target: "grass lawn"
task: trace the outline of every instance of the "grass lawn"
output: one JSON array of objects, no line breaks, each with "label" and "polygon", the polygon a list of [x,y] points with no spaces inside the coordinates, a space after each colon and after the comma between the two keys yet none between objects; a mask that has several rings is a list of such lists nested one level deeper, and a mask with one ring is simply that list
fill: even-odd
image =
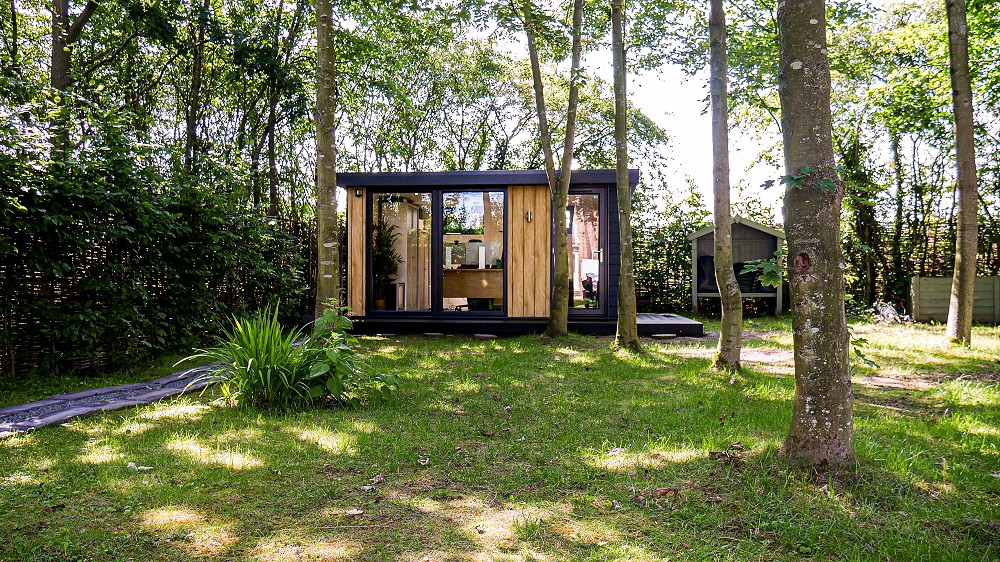
[{"label": "grass lawn", "polygon": [[[548,347],[534,336],[490,341],[412,337],[364,339],[363,344],[375,369],[399,374],[406,384],[393,402],[370,408],[277,414],[218,407],[207,394],[98,416],[0,441],[0,559],[21,560],[639,560],[1000,560],[1000,531],[969,520],[1000,523],[1000,328],[976,328],[971,350],[948,350],[942,326],[853,326],[854,334],[868,338],[867,355],[881,367],[855,369],[857,470],[831,474],[789,469],[776,456],[792,412],[791,339],[787,321],[752,320],[748,325],[744,373],[732,378],[708,370],[713,341],[646,342],[648,353],[636,356],[608,352],[609,339],[574,336]],[[125,468],[129,461],[152,469],[134,472]]]}]

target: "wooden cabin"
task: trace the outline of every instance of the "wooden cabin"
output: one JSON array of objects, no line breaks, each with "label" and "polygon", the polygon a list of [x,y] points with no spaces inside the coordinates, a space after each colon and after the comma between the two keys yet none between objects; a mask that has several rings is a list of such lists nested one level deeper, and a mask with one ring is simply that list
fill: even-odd
[{"label": "wooden cabin", "polygon": [[[347,191],[347,302],[357,330],[366,333],[434,332],[451,333],[514,333],[541,332],[547,323],[552,287],[552,215],[545,171],[473,171],[413,173],[338,173],[338,185]],[[614,170],[574,170],[566,212],[568,222],[570,281],[569,302],[570,330],[587,333],[614,333],[616,327],[618,281],[620,265],[618,209]],[[630,170],[630,185],[638,184],[638,170]]]},{"label": "wooden cabin", "polygon": [[[744,264],[749,261],[771,259],[776,251],[784,248],[785,236],[783,232],[736,215],[733,219],[732,232],[733,260],[735,269],[743,298],[761,298],[774,300],[775,315],[781,314],[783,293],[781,284],[776,288],[761,285],[757,274],[753,273],[741,274]],[[715,278],[714,254],[715,248],[715,229],[714,225],[686,235],[692,242],[692,266],[691,283],[692,309],[696,314],[699,310],[699,298],[719,299],[720,295]]]}]

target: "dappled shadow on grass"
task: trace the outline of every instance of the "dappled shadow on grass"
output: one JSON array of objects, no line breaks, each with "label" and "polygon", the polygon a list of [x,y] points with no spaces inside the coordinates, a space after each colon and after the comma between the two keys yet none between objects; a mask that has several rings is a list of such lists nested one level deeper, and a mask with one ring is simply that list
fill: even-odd
[{"label": "dappled shadow on grass", "polygon": [[[205,399],[189,398],[84,420],[28,436],[0,466],[5,479],[0,491],[0,514],[14,522],[11,551],[25,559],[115,558],[240,560],[245,559],[439,560],[690,559],[885,558],[986,559],[998,552],[962,527],[957,513],[992,521],[1000,516],[989,495],[997,487],[974,473],[998,458],[989,448],[996,416],[971,418],[974,407],[923,427],[872,408],[858,408],[859,472],[821,475],[786,468],[775,455],[789,421],[791,377],[753,368],[734,378],[708,370],[708,360],[683,358],[666,345],[639,356],[607,352],[608,341],[574,336],[549,348],[528,337],[507,340],[442,342],[407,337],[365,344],[393,346],[393,351],[370,356],[375,370],[398,374],[406,381],[399,397],[388,404],[357,410],[313,410],[296,414],[259,413],[215,407]],[[729,450],[738,441],[749,455],[710,459],[710,451]],[[976,395],[959,389],[949,396],[961,408]],[[950,459],[948,475],[934,463],[940,455]],[[131,472],[124,467],[130,461],[153,470]],[[886,399],[874,389],[866,400]]]}]

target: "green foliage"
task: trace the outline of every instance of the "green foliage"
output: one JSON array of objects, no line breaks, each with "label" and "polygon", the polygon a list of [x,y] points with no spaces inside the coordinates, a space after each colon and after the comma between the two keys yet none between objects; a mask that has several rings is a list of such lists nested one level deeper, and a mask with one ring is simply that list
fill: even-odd
[{"label": "green foliage", "polygon": [[745,262],[744,267],[740,274],[754,273],[758,273],[761,285],[772,287],[779,287],[783,280],[783,269],[782,264],[784,257],[784,250],[776,250],[772,257],[767,259],[753,260]]},{"label": "green foliage", "polygon": [[229,196],[161,177],[149,147],[123,132],[113,115],[95,115],[91,138],[70,159],[50,161],[39,130],[19,121],[0,119],[0,147],[17,147],[17,151],[0,148],[0,290],[4,331],[0,347],[2,370],[11,374],[16,366],[59,371],[74,367],[127,362],[153,354],[201,345],[227,315],[253,310],[274,297],[286,302],[282,317],[299,319],[295,312],[305,292],[303,249],[299,242],[274,223],[233,202]]},{"label": "green foliage", "polygon": [[279,306],[275,305],[246,318],[233,317],[231,329],[225,331],[218,345],[188,358],[202,358],[217,362],[217,367],[202,378],[218,378],[223,398],[242,407],[293,409],[328,401],[336,404],[347,405],[389,398],[400,383],[394,375],[367,375],[352,345],[357,341],[345,331],[351,327],[350,319],[329,308],[316,323],[315,330],[308,338],[302,328],[286,330],[279,320]]}]

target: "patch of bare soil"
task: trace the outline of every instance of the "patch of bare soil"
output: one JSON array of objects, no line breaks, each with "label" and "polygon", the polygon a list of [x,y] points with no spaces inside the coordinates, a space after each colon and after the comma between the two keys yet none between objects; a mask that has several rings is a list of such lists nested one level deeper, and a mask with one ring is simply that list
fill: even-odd
[{"label": "patch of bare soil", "polygon": [[897,377],[883,376],[863,376],[853,378],[854,383],[864,387],[873,388],[888,388],[904,390],[925,390],[938,382],[920,377],[913,377],[901,376]]}]

